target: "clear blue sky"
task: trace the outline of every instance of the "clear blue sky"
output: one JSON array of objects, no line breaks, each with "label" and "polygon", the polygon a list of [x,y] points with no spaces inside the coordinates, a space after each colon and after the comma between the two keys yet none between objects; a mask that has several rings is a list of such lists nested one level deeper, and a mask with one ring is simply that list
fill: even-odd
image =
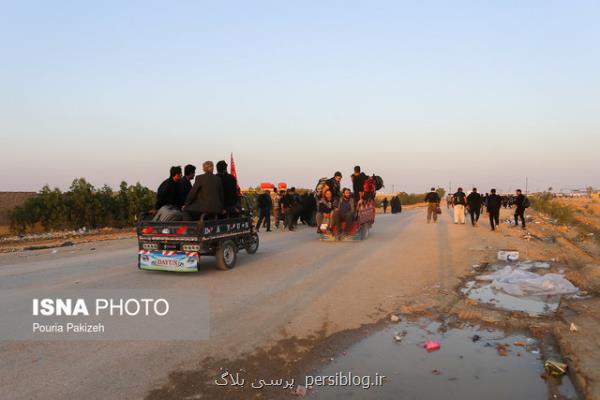
[{"label": "clear blue sky", "polygon": [[458,185],[515,189],[529,176],[532,189],[600,186],[600,1],[422,1],[174,1],[13,1],[1,3],[0,19],[0,190],[37,190],[45,183],[65,189],[74,177],[83,176],[96,185],[139,181],[154,188],[166,176],[170,165],[225,159],[234,152],[242,186],[254,186],[263,181],[285,181],[298,186],[314,186],[318,178],[342,169],[347,176],[356,163],[383,176],[388,190],[425,191],[432,185]]}]

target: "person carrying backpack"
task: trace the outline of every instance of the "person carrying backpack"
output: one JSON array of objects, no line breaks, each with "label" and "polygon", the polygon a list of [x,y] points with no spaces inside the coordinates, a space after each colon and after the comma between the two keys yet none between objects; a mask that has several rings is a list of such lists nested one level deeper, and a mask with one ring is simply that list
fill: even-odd
[{"label": "person carrying backpack", "polygon": [[353,193],[355,204],[358,204],[359,200],[362,200],[365,189],[365,183],[368,178],[365,173],[361,171],[361,166],[354,166],[354,172],[351,176],[353,187]]},{"label": "person carrying backpack", "polygon": [[459,187],[457,192],[453,196],[454,220],[454,224],[465,224],[465,215],[466,199],[466,195],[463,191],[463,189]]},{"label": "person carrying backpack", "polygon": [[427,213],[427,223],[430,223],[432,218],[433,218],[434,223],[437,223],[438,215],[437,211],[439,207],[441,200],[439,195],[434,187],[432,187],[429,193],[425,196],[425,200],[428,204]]}]

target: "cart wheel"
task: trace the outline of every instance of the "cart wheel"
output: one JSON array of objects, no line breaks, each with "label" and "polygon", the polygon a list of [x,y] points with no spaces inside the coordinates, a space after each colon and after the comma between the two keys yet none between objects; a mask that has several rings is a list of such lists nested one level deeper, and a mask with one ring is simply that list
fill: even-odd
[{"label": "cart wheel", "polygon": [[257,233],[253,233],[250,238],[249,242],[246,246],[246,252],[251,255],[256,253],[258,249],[259,245],[259,237]]},{"label": "cart wheel", "polygon": [[215,254],[217,263],[217,267],[222,270],[228,270],[232,269],[235,265],[236,260],[237,256],[237,250],[236,246],[234,242],[230,240],[226,240],[220,244]]}]

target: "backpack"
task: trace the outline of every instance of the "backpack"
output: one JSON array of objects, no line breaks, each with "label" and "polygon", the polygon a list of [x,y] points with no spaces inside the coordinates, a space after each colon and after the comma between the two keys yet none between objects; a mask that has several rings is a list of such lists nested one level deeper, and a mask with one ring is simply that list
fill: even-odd
[{"label": "backpack", "polygon": [[326,186],[329,179],[326,177],[324,177],[319,179],[318,183],[315,188],[315,197],[320,198],[322,197],[323,193],[323,188]]},{"label": "backpack", "polygon": [[380,176],[374,175],[371,178],[374,184],[375,188],[376,192],[384,187],[384,183],[382,178]]},{"label": "backpack", "polygon": [[363,188],[364,192],[369,193],[375,192],[376,188],[375,184],[372,178],[371,177],[367,177],[364,182]]},{"label": "backpack", "polygon": [[523,203],[523,207],[525,208],[529,208],[531,204],[530,205],[530,201],[528,197],[525,197]]}]

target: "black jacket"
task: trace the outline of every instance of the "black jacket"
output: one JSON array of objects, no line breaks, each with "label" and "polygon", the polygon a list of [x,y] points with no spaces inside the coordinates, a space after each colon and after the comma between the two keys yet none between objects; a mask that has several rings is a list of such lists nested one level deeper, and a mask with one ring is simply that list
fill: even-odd
[{"label": "black jacket", "polygon": [[466,205],[466,196],[464,192],[459,192],[457,191],[453,196],[453,204],[456,205]]},{"label": "black jacket", "polygon": [[356,193],[364,192],[364,184],[367,178],[366,174],[365,174],[361,172],[360,174],[356,175],[351,175],[351,177],[353,185],[353,193],[358,194]]},{"label": "black jacket", "polygon": [[260,194],[257,199],[257,205],[259,209],[269,210],[272,209],[273,203],[271,197],[267,192]]},{"label": "black jacket", "polygon": [[185,203],[185,210],[197,213],[209,213],[214,214],[221,213],[224,208],[224,198],[222,181],[217,175],[205,173],[196,177],[195,182],[189,194]]},{"label": "black jacket", "polygon": [[479,193],[475,192],[471,192],[467,197],[467,204],[468,204],[470,208],[475,209],[481,208],[482,204],[482,197]]},{"label": "black jacket", "polygon": [[192,184],[190,180],[186,177],[184,175],[178,184],[179,186],[180,197],[184,203],[188,195],[192,188]]},{"label": "black jacket", "polygon": [[181,208],[185,200],[181,197],[180,192],[179,184],[172,179],[173,178],[169,178],[162,182],[157,191],[155,209],[158,210],[165,205],[169,205]]},{"label": "black jacket", "polygon": [[518,209],[524,209],[525,195],[521,194],[515,197],[514,203]]},{"label": "black jacket", "polygon": [[225,172],[226,173],[220,173],[217,175],[221,180],[223,189],[224,203],[224,207],[229,210],[238,206],[239,204],[239,198],[238,194],[237,181],[235,177],[229,173]]},{"label": "black jacket", "polygon": [[490,194],[487,198],[487,203],[486,207],[489,212],[498,212],[500,209],[502,205],[502,199],[499,195],[495,194]]},{"label": "black jacket", "polygon": [[340,183],[334,178],[336,177],[329,178],[326,183],[329,189],[332,193],[332,198],[335,200],[341,197],[341,190]]},{"label": "black jacket", "polygon": [[433,192],[429,192],[425,197],[425,201],[429,203],[440,203],[440,198],[438,193],[434,191]]}]

